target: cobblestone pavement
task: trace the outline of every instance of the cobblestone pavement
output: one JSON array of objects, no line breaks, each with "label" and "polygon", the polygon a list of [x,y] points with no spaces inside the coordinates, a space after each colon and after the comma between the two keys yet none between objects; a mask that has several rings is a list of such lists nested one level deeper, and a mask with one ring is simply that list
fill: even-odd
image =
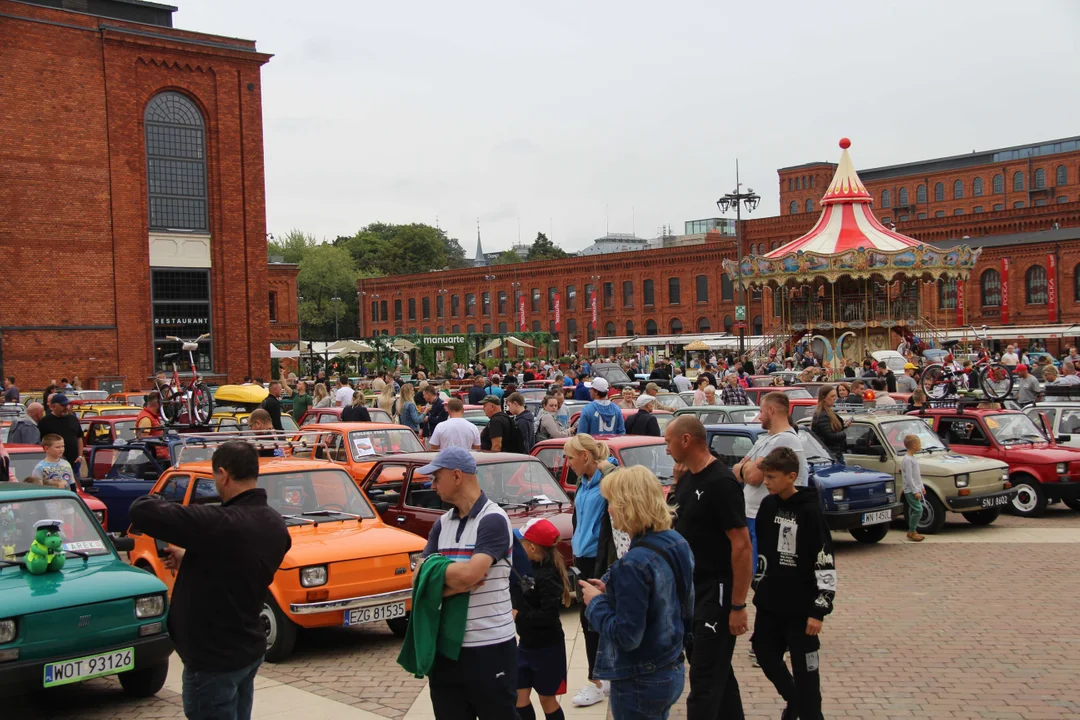
[{"label": "cobblestone pavement", "polygon": [[[1076,570],[1077,542],[1010,542],[994,529],[1080,531],[1080,515],[1057,505],[1037,521],[1004,516],[991,528],[977,528],[952,515],[943,533],[920,545],[897,543],[903,532],[895,527],[885,544],[867,547],[837,533],[837,561],[840,580],[836,611],[826,622],[822,642],[823,692],[826,718],[987,718],[1027,720],[1080,717],[1080,698],[1074,677],[1080,665],[1080,574]],[[431,718],[425,683],[407,676],[395,663],[400,642],[382,624],[366,628],[325,630],[301,634],[295,655],[286,663],[263,665],[259,681],[285,685],[335,703],[343,711],[364,710],[386,718]],[[150,700],[126,699],[115,679],[98,679],[5,703],[0,718],[166,718],[183,716],[178,693],[180,675],[175,665],[166,689]],[[739,640],[735,663],[748,718],[778,718],[782,708],[770,684],[747,660],[748,639]],[[574,693],[582,681],[581,637],[571,638],[576,618],[568,610],[565,624],[573,649],[570,689]],[[582,710],[572,709],[564,698],[567,717],[604,717],[606,704]],[[264,717],[275,709],[259,699],[256,693],[256,716]],[[301,710],[289,710],[273,717],[305,717]],[[673,708],[673,717],[686,717],[682,703]]]}]

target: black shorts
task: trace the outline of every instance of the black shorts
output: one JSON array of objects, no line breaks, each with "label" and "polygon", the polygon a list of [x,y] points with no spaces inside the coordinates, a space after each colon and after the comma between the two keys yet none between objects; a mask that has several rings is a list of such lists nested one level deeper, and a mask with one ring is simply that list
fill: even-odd
[{"label": "black shorts", "polygon": [[564,641],[552,646],[531,649],[518,646],[517,689],[535,689],[538,694],[544,696],[566,695],[567,660]]},{"label": "black shorts", "polygon": [[458,660],[453,661],[438,653],[435,654],[435,664],[429,677],[429,689],[435,717],[445,720],[506,720],[515,717],[516,698],[515,674],[516,640],[512,639],[496,645],[461,648]]}]

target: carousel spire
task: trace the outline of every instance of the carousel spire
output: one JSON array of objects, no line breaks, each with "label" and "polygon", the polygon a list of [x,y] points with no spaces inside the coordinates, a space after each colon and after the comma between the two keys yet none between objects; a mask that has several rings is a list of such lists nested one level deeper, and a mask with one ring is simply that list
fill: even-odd
[{"label": "carousel spire", "polygon": [[856,172],[848,152],[851,142],[846,136],[839,141],[839,145],[842,150],[841,158],[833,178],[821,201],[822,206],[840,202],[871,202],[872,198]]}]

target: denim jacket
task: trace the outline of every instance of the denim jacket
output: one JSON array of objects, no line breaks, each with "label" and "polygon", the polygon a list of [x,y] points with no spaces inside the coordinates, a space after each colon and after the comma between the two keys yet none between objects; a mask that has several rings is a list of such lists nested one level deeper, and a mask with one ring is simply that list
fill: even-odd
[{"label": "denim jacket", "polygon": [[652,673],[681,660],[684,643],[684,615],[676,584],[677,578],[668,562],[653,550],[639,545],[647,537],[650,543],[665,548],[679,566],[687,600],[687,613],[693,608],[693,557],[687,541],[673,529],[634,538],[627,553],[612,566],[605,577],[606,589],[604,594],[595,598],[586,608],[586,618],[601,638],[593,674],[597,679],[622,680]]}]

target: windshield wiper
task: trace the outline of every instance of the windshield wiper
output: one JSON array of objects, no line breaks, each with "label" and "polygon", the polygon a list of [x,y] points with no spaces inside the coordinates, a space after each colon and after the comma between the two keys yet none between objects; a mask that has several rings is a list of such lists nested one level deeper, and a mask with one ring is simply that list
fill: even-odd
[{"label": "windshield wiper", "polygon": [[536,505],[556,504],[561,508],[563,502],[554,500],[546,496],[542,498],[535,496],[525,501],[525,506],[530,508]]},{"label": "windshield wiper", "polygon": [[496,502],[501,507],[513,507],[528,508],[529,506],[525,504],[513,502],[510,502],[504,499]]},{"label": "windshield wiper", "polygon": [[291,520],[302,523],[307,523],[312,524],[317,526],[319,524],[315,521],[299,516],[287,514],[282,514],[282,517],[287,520]]},{"label": "windshield wiper", "polygon": [[7,567],[17,567],[22,565],[22,563],[12,561],[8,560],[0,560],[0,569]]},{"label": "windshield wiper", "polygon": [[90,556],[88,552],[77,550],[66,550],[65,548],[64,552],[72,554],[76,556],[87,560]]},{"label": "windshield wiper", "polygon": [[362,520],[363,516],[342,511],[326,510],[321,510],[311,511],[302,513],[303,517],[316,515],[323,516],[340,515],[355,519]]}]

